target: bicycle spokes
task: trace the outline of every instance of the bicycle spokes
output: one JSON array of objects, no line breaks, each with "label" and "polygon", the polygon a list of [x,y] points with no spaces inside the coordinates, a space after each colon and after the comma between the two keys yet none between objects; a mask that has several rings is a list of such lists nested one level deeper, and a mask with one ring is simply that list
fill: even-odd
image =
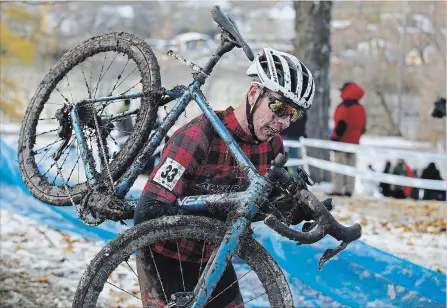
[{"label": "bicycle spokes", "polygon": [[[160,263],[159,255],[151,249],[147,249],[147,258],[150,258],[153,266],[154,276],[159,287],[151,286],[160,290],[159,298],[155,299],[150,295],[151,302],[145,303],[157,307],[156,303],[167,303],[167,307],[191,307],[195,300],[196,296],[193,291],[198,278],[191,270],[191,263],[184,260],[177,259],[173,259],[178,265],[169,269],[176,275],[166,276],[166,269],[164,264]],[[109,305],[137,306],[146,300],[140,292],[135,253],[129,259],[118,266],[113,273],[108,276],[107,282],[99,298],[99,302],[103,302],[108,301]],[[232,280],[226,282],[225,286],[218,288],[209,299],[206,307],[213,307],[213,305],[220,306],[220,300],[225,301],[234,293],[234,287],[237,286],[240,290],[243,298],[238,300],[236,304],[242,307],[247,305],[257,307],[265,305],[268,301],[266,297],[266,292],[254,271],[240,259],[236,258],[233,263],[236,275]],[[203,268],[199,263],[195,263],[192,268],[197,270],[196,274],[200,275]],[[176,241],[173,247],[179,247],[176,254],[181,255],[181,249],[178,245],[179,241]],[[207,246],[206,241],[203,241],[202,247]],[[174,291],[173,285],[176,285],[178,291]]]},{"label": "bicycle spokes", "polygon": [[[84,149],[93,155],[92,163],[97,175],[106,172],[108,166],[119,153],[132,132],[132,126],[140,112],[140,98],[134,99],[128,104],[121,100],[113,100],[101,103],[94,103],[82,104],[83,100],[102,96],[123,95],[132,91],[142,91],[141,77],[134,61],[130,58],[117,52],[110,51],[97,54],[86,59],[70,70],[55,87],[55,89],[44,104],[39,116],[34,136],[33,151],[36,166],[42,176],[52,185],[62,188],[66,185],[70,189],[79,184],[86,182],[85,164],[81,158],[81,153]],[[76,137],[73,125],[71,111],[75,105],[79,116],[79,127],[84,139],[84,143]],[[56,160],[60,170],[56,166]],[[63,188],[61,193],[66,192]]]}]

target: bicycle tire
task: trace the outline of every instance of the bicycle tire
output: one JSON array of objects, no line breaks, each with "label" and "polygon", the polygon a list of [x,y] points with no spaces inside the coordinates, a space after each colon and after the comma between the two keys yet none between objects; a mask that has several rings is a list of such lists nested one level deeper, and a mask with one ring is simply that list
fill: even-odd
[{"label": "bicycle tire", "polygon": [[[18,147],[18,159],[21,175],[25,184],[35,198],[46,203],[59,206],[72,205],[71,199],[64,186],[58,186],[49,182],[39,171],[33,155],[33,147],[36,141],[35,135],[40,113],[57,85],[71,69],[88,58],[103,52],[114,51],[125,54],[135,62],[140,72],[143,92],[160,89],[161,85],[160,71],[157,59],[149,45],[143,40],[131,34],[122,32],[113,32],[88,39],[66,53],[47,74],[38,87],[27,108],[20,132]],[[112,162],[109,163],[109,169],[112,177],[115,181],[121,176],[132,162],[147,139],[155,122],[158,109],[153,95],[141,98],[140,110],[137,116],[135,124],[131,134],[122,148]],[[87,183],[83,182],[68,188],[74,202],[79,204],[88,189]],[[106,172],[102,172],[101,178],[106,178]]]},{"label": "bicycle tire", "polygon": [[[186,238],[209,241],[213,243],[220,243],[227,229],[223,223],[214,219],[195,216],[172,216],[147,221],[127,230],[114,239],[95,256],[84,273],[80,281],[75,294],[72,307],[95,307],[99,295],[108,277],[118,265],[125,261],[135,251],[153,243],[168,239]],[[293,299],[286,278],[276,262],[261,245],[250,236],[244,236],[239,246],[237,254],[252,268],[265,288],[271,307],[293,307]]]}]

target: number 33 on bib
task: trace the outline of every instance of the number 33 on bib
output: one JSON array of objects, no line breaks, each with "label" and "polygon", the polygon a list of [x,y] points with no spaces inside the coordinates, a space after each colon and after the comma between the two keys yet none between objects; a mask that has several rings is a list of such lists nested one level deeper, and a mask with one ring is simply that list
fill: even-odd
[{"label": "number 33 on bib", "polygon": [[168,190],[172,191],[178,181],[186,169],[181,164],[176,161],[171,159],[172,158],[167,158],[164,163],[157,172],[154,177],[153,180]]}]

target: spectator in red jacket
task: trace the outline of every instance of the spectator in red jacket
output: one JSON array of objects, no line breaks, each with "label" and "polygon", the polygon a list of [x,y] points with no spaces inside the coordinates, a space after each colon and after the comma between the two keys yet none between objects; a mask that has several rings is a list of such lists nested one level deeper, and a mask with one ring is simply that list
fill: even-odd
[{"label": "spectator in red jacket", "polygon": [[[364,107],[358,101],[364,97],[364,89],[355,82],[347,82],[340,88],[339,88],[342,101],[337,107],[334,114],[334,128],[331,135],[331,140],[347,143],[358,144],[361,136],[366,130],[366,112]],[[340,195],[351,196],[354,190],[354,178],[340,174],[332,173],[333,185],[333,195]],[[356,158],[354,153],[341,152],[335,151],[334,159],[336,163],[342,164],[350,166],[355,166],[356,162]]]}]

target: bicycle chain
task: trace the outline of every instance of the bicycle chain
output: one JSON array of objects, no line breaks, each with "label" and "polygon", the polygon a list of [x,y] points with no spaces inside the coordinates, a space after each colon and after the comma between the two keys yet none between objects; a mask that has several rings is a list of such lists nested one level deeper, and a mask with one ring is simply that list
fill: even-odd
[{"label": "bicycle chain", "polygon": [[85,214],[82,207],[82,202],[81,204],[77,204],[75,203],[71,194],[68,188],[62,172],[62,169],[57,162],[58,161],[54,161],[62,180],[64,183],[64,187],[70,199],[70,200],[78,215],[78,218],[82,220],[86,225],[91,226],[96,226],[103,222],[103,219],[99,218],[95,218],[91,215],[90,214],[91,217],[86,216],[89,214]]},{"label": "bicycle chain", "polygon": [[[89,226],[97,226],[105,220],[101,218],[95,218],[89,213],[85,213],[85,209],[83,208],[82,203],[78,204],[75,203],[73,197],[70,192],[62,172],[62,168],[58,164],[57,160],[55,160],[55,164],[58,170],[58,172],[64,184],[64,188],[69,196],[71,202],[77,213],[79,218],[86,224]],[[101,133],[99,128],[99,124],[96,115],[96,111],[93,116],[100,145],[102,154],[105,160],[106,158],[105,151],[103,142],[100,136]],[[111,193],[114,191],[114,185],[113,181],[108,164],[108,162],[105,163],[111,184],[111,185],[107,187]]]}]

